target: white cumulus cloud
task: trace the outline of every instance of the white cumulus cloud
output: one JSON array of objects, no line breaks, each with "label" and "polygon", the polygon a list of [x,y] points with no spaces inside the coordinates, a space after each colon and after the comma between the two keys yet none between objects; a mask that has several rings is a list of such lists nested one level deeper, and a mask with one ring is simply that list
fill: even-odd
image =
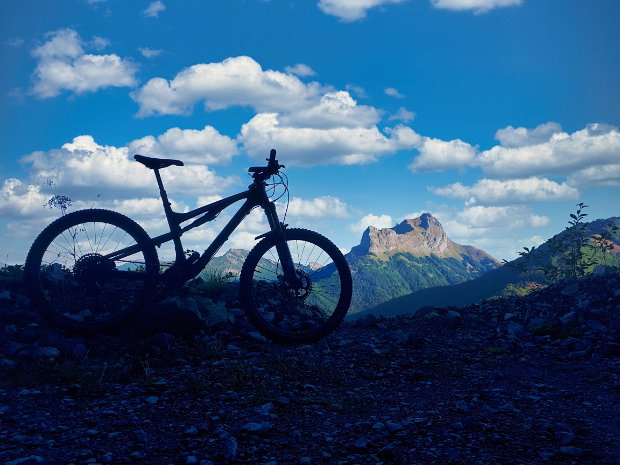
[{"label": "white cumulus cloud", "polygon": [[381,118],[380,112],[372,106],[358,105],[348,92],[344,91],[338,91],[336,92],[329,92],[322,96],[316,104],[300,110],[284,113],[280,119],[281,124],[288,126],[311,128],[358,127],[368,127],[377,123]]},{"label": "white cumulus cloud", "polygon": [[569,184],[581,187],[601,187],[620,186],[620,163],[616,163],[614,164],[607,164],[585,168],[574,173],[568,176],[568,182]]},{"label": "white cumulus cloud", "polygon": [[392,87],[389,87],[384,89],[384,93],[389,96],[391,97],[398,98],[404,98],[404,97],[397,89]]},{"label": "white cumulus cloud", "polygon": [[44,207],[49,199],[53,196],[51,193],[43,191],[40,185],[34,185],[25,183],[21,180],[13,178],[5,180],[0,190],[0,217],[16,217],[29,218],[41,216],[45,214]]},{"label": "white cumulus cloud", "polygon": [[394,222],[391,216],[386,214],[379,215],[371,214],[367,214],[361,218],[356,222],[349,225],[349,229],[355,233],[360,234],[364,232],[369,226],[372,226],[379,229],[388,228],[394,227]]},{"label": "white cumulus cloud", "polygon": [[277,147],[280,152],[287,155],[285,161],[290,164],[306,166],[325,164],[360,164],[373,162],[383,155],[393,153],[399,150],[412,147],[420,137],[409,128],[399,126],[393,129],[386,135],[375,126],[369,127],[339,127],[324,129],[297,127],[288,127],[281,125],[278,113],[260,113],[243,125],[238,139],[250,155],[257,158],[264,157],[265,147]]},{"label": "white cumulus cloud", "polygon": [[380,6],[390,4],[395,4],[403,2],[405,0],[319,0],[318,7],[325,13],[337,17],[343,21],[350,22],[362,19],[366,16],[368,10]]},{"label": "white cumulus cloud", "polygon": [[292,66],[285,67],[285,71],[291,74],[296,75],[300,77],[305,77],[314,76],[317,74],[311,67],[303,63],[299,63]]},{"label": "white cumulus cloud", "polygon": [[549,141],[554,135],[562,132],[562,127],[557,123],[553,122],[549,122],[540,125],[535,128],[531,129],[520,127],[515,128],[511,126],[501,129],[496,132],[495,137],[502,146],[512,148],[534,145]]},{"label": "white cumulus cloud", "polygon": [[309,100],[314,100],[321,95],[323,89],[316,83],[305,84],[294,75],[272,70],[263,70],[259,63],[247,56],[230,57],[221,62],[194,65],[181,71],[170,81],[159,77],[151,79],[141,88],[132,93],[132,97],[141,106],[137,115],[142,117],[158,114],[189,114],[197,102],[202,101],[207,111],[224,109],[236,105],[251,107],[258,111],[277,111],[288,110],[307,106]]},{"label": "white cumulus cloud", "polygon": [[457,11],[474,10],[475,13],[484,13],[496,8],[521,5],[524,0],[431,0],[432,5],[436,8]]},{"label": "white cumulus cloud", "polygon": [[202,130],[173,128],[169,129],[164,133],[156,137],[151,135],[132,141],[129,145],[129,155],[138,154],[167,158],[178,158],[185,162],[208,164],[221,164],[229,162],[239,152],[236,142],[229,137],[221,134],[211,126],[207,125]]},{"label": "white cumulus cloud", "polygon": [[[614,172],[614,166],[620,165],[620,133],[616,127],[600,124],[591,124],[585,128],[570,134],[563,132],[554,132],[547,141],[531,145],[519,145],[515,147],[496,146],[481,153],[477,158],[476,164],[488,175],[498,177],[517,177],[558,175],[567,176],[573,175],[582,170],[598,166],[599,172],[602,166],[606,166],[605,171]],[[527,132],[522,138],[529,139]]]},{"label": "white cumulus cloud", "polygon": [[[289,72],[265,70],[252,57],[242,56],[228,58],[221,62],[195,65],[181,71],[171,81],[161,78],[152,79],[131,95],[140,106],[138,116],[161,114],[190,114],[197,102],[202,102],[207,111],[214,111],[236,106],[251,107],[256,113],[241,129],[236,139],[246,153],[262,160],[268,147],[276,147],[286,155],[286,162],[296,165],[339,164],[358,164],[374,162],[381,156],[414,147],[422,139],[411,129],[401,125],[379,129],[378,125],[383,117],[383,112],[372,106],[358,104],[348,91],[336,90],[315,82],[305,83]],[[397,114],[401,121],[409,121],[414,115],[403,108]],[[145,146],[153,143],[153,139],[144,139]]]},{"label": "white cumulus cloud", "polygon": [[90,44],[95,50],[100,51],[110,46],[110,42],[109,39],[103,38],[104,37],[95,36],[90,43]]},{"label": "white cumulus cloud", "polygon": [[419,152],[419,157],[418,155],[408,167],[414,172],[435,171],[443,171],[451,169],[459,169],[473,164],[475,159],[476,152],[476,148],[467,143],[457,139],[448,141],[427,137],[422,137],[416,147]]},{"label": "white cumulus cloud", "polygon": [[149,58],[154,58],[160,55],[163,51],[160,49],[153,49],[146,47],[142,47],[138,49],[141,54],[146,58],[151,59]]},{"label": "white cumulus cloud", "polygon": [[446,197],[467,199],[469,204],[493,205],[553,201],[579,198],[579,190],[564,183],[559,184],[546,178],[530,177],[530,178],[505,180],[483,179],[468,187],[459,182],[443,187],[430,189],[433,193]]},{"label": "white cumulus cloud", "polygon": [[542,227],[547,225],[550,220],[546,217],[534,214],[526,206],[471,206],[460,212],[457,216],[457,220],[469,228],[476,229],[485,229],[492,228],[499,230],[502,228],[520,228],[525,226],[538,227]]},{"label": "white cumulus cloud", "polygon": [[[48,41],[33,50],[32,54],[37,60],[37,66],[33,74],[33,82],[32,93],[39,98],[47,98],[56,96],[65,90],[77,94],[88,92],[93,92],[106,87],[119,87],[134,86],[136,82],[135,75],[137,69],[135,64],[114,54],[98,55],[85,53],[82,46],[83,42],[77,32],[72,29],[64,29],[47,34]],[[97,38],[100,44],[103,39]]]},{"label": "white cumulus cloud", "polygon": [[[35,152],[22,158],[21,162],[28,166],[32,185],[41,185],[52,179],[57,190],[77,199],[91,198],[96,194],[101,194],[104,199],[125,199],[158,194],[153,172],[131,158],[128,147],[120,147],[100,145],[89,135],[82,135],[65,144],[59,149]],[[171,194],[201,195],[219,192],[235,180],[228,178],[221,178],[205,165],[190,164],[183,167],[175,167],[167,168],[161,172],[165,184]]]},{"label": "white cumulus cloud", "polygon": [[164,3],[162,1],[158,0],[149,4],[149,6],[142,12],[144,16],[149,17],[158,17],[161,12],[165,11],[166,7]]},{"label": "white cumulus cloud", "polygon": [[304,199],[293,197],[288,206],[288,215],[294,216],[314,218],[329,217],[345,218],[349,215],[346,203],[336,197],[328,196],[322,196],[312,199]]},{"label": "white cumulus cloud", "polygon": [[404,107],[400,107],[397,112],[389,117],[388,120],[393,121],[402,121],[406,123],[411,121],[416,117],[416,113],[409,111]]}]

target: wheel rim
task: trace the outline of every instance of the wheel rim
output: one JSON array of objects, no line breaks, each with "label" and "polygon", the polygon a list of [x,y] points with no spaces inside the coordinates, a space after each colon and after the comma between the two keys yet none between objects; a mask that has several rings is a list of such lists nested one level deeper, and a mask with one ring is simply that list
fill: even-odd
[{"label": "wheel rim", "polygon": [[41,256],[41,263],[39,269],[39,277],[41,296],[50,311],[58,316],[76,324],[86,326],[104,325],[121,319],[131,312],[143,299],[149,283],[149,278],[146,272],[146,259],[144,250],[140,249],[129,256],[114,260],[105,257],[109,254],[127,247],[139,244],[135,233],[129,232],[127,228],[110,220],[76,222],[59,230],[45,246]]},{"label": "wheel rim", "polygon": [[342,288],[340,277],[330,253],[318,245],[308,240],[287,240],[296,270],[299,286],[293,287],[286,283],[275,246],[268,248],[255,266],[252,276],[252,299],[257,315],[274,334],[303,335],[321,330],[337,309],[341,298]]}]

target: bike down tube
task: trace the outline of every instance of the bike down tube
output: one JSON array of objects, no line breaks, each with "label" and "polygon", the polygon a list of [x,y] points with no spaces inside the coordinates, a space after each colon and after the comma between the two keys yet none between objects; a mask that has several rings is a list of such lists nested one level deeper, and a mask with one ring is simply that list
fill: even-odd
[{"label": "bike down tube", "polygon": [[[248,197],[249,192],[245,191],[198,208],[189,212],[183,213],[172,212],[174,220],[179,224],[204,213],[205,215],[186,226],[180,229],[182,233],[199,226],[211,220],[223,210],[232,204],[240,200]],[[105,256],[106,259],[113,260],[117,260],[128,256],[141,250],[138,244],[119,250]],[[150,239],[154,245],[159,247],[163,244],[172,240],[174,236],[172,232],[168,232]]]},{"label": "bike down tube", "polygon": [[228,239],[232,233],[239,225],[243,220],[257,204],[252,198],[248,198],[246,201],[235,214],[200,257],[192,266],[193,271],[189,274],[195,276],[209,263],[209,262],[221,247]]}]

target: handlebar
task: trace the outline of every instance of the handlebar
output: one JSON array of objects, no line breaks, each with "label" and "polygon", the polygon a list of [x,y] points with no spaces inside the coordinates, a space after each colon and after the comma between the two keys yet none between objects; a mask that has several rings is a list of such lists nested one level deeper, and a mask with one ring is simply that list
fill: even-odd
[{"label": "handlebar", "polygon": [[253,173],[255,178],[263,174],[265,179],[273,175],[278,173],[279,169],[285,167],[285,165],[280,165],[276,158],[276,152],[275,148],[270,150],[269,158],[266,159],[268,162],[267,166],[256,166],[248,168],[248,172]]}]

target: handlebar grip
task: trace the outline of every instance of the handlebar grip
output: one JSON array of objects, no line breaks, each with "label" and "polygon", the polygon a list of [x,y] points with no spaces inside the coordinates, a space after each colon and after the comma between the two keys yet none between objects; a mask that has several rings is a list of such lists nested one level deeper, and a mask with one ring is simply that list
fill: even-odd
[{"label": "handlebar grip", "polygon": [[276,159],[276,151],[275,149],[271,149],[269,159],[269,163],[274,163]]}]

